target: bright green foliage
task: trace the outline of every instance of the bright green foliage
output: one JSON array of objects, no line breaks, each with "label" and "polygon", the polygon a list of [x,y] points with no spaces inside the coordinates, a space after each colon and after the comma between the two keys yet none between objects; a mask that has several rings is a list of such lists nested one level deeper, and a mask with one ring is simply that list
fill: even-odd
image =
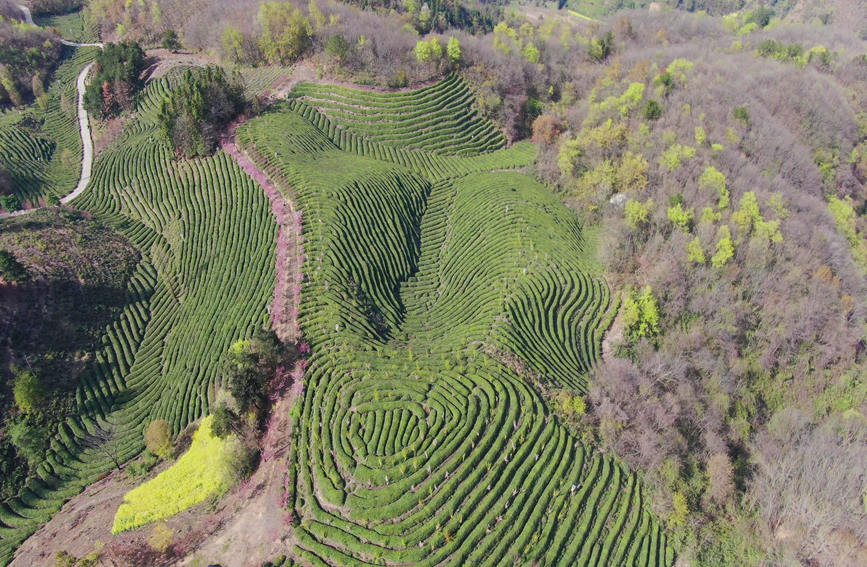
[{"label": "bright green foliage", "polygon": [[505,54],[509,54],[516,47],[520,50],[520,40],[518,37],[517,31],[511,28],[504,20],[495,26],[493,32],[493,37],[492,41],[494,48]]},{"label": "bright green foliage", "polygon": [[627,151],[623,156],[617,168],[615,182],[618,191],[629,192],[638,192],[645,188],[648,182],[647,171],[649,165],[647,161],[641,154],[637,154]]},{"label": "bright green foliage", "polygon": [[171,458],[173,450],[171,426],[167,420],[155,420],[150,423],[144,433],[145,446],[149,452],[163,459]]},{"label": "bright green foliage", "polygon": [[539,61],[540,53],[537,47],[531,42],[527,42],[524,46],[522,50],[522,54],[524,58],[533,63],[537,63]]},{"label": "bright green foliage", "polygon": [[724,174],[712,166],[708,166],[699,178],[699,186],[703,188],[710,188],[716,190],[719,194],[718,208],[721,210],[728,208],[730,201],[730,195],[726,185],[726,179]]},{"label": "bright green foliage", "polygon": [[739,237],[744,237],[748,235],[752,232],[756,237],[768,243],[777,243],[782,242],[782,236],[779,229],[779,220],[765,221],[761,215],[757,198],[754,192],[751,191],[744,194],[739,204],[739,209],[731,214],[732,221],[736,223]]},{"label": "bright green foliage", "polygon": [[703,223],[707,223],[712,224],[720,221],[722,217],[722,212],[715,211],[713,207],[703,207],[701,212],[700,221]]},{"label": "bright green foliage", "polygon": [[29,275],[24,265],[19,262],[12,253],[7,250],[0,249],[0,278],[6,282],[19,283],[27,280]]},{"label": "bright green foliage", "polygon": [[245,53],[244,46],[244,35],[239,29],[231,24],[227,24],[224,29],[221,39],[223,50],[229,60],[236,63],[243,61]]},{"label": "bright green foliage", "polygon": [[660,163],[670,171],[674,171],[680,167],[683,159],[688,159],[694,157],[696,152],[695,147],[687,146],[677,143],[675,143],[667,148],[660,156]]},{"label": "bright green foliage", "polygon": [[694,135],[697,146],[704,146],[707,141],[707,135],[705,130],[700,124],[694,128]]},{"label": "bright green foliage", "polygon": [[[518,167],[534,159],[522,145],[463,158],[388,146],[340,128],[321,113],[296,99],[240,126],[237,136],[246,151],[290,188],[304,214],[305,251],[308,255],[300,315],[303,334],[312,348],[292,444],[297,451],[290,474],[290,508],[300,520],[293,532],[292,555],[306,564],[344,566],[375,562],[390,565],[498,565],[508,563],[634,565],[639,555],[652,565],[671,565],[674,559],[664,534],[647,509],[639,481],[616,462],[583,447],[549,410],[531,380],[583,394],[587,390],[586,373],[599,355],[601,333],[613,315],[606,283],[588,274],[581,225],[555,195],[528,176],[498,169]],[[417,93],[370,94],[356,91],[345,95],[387,109],[404,104],[411,113]],[[450,126],[433,123],[427,135],[434,137]],[[526,372],[517,375],[510,361],[520,360]]]},{"label": "bright green foliage", "polygon": [[560,170],[563,175],[574,175],[578,161],[582,154],[582,140],[578,138],[567,138],[561,144],[558,153],[558,165]]},{"label": "bright green foliage", "polygon": [[845,236],[849,243],[857,262],[863,266],[867,266],[867,239],[856,229],[856,222],[857,216],[850,198],[841,199],[832,196],[829,200],[828,206],[837,227],[840,232]]},{"label": "bright green foliage", "polygon": [[45,389],[37,375],[31,371],[21,371],[17,373],[14,381],[13,392],[14,399],[19,409],[25,413],[31,413],[37,410],[45,401]]},{"label": "bright green foliage", "polygon": [[232,466],[235,454],[239,449],[239,441],[235,438],[220,439],[211,433],[211,424],[213,417],[204,418],[194,434],[191,446],[172,466],[155,477],[127,493],[115,516],[112,528],[114,534],[139,527],[172,516],[217,494],[224,492],[234,480],[235,471]]},{"label": "bright green foliage", "polygon": [[696,237],[687,244],[688,256],[688,261],[699,264],[703,264],[707,261],[699,238]]},{"label": "bright green foliage", "polygon": [[708,166],[699,178],[699,186],[703,188],[710,188],[719,192],[721,192],[726,189],[726,179],[724,174],[712,166]]},{"label": "bright green foliage", "polygon": [[309,22],[300,11],[290,3],[273,0],[261,3],[258,16],[262,26],[262,34],[259,40],[259,44],[266,59],[273,64],[290,64],[297,60],[310,44],[312,33],[312,28]]},{"label": "bright green foliage", "polygon": [[432,57],[432,53],[431,44],[426,40],[418,40],[414,49],[414,54],[417,61],[424,63],[431,61]]},{"label": "bright green foliage", "polygon": [[587,121],[591,123],[597,122],[599,118],[608,114],[613,114],[616,110],[616,116],[623,118],[627,117],[633,109],[637,108],[640,103],[643,99],[645,88],[644,83],[635,82],[630,84],[624,92],[619,96],[613,95],[598,103],[591,106],[590,113]]},{"label": "bright green foliage", "polygon": [[586,411],[586,403],[583,397],[568,389],[563,389],[558,392],[556,398],[557,408],[561,414],[578,416],[583,415]]},{"label": "bright green foliage", "polygon": [[684,209],[679,202],[674,205],[667,208],[667,217],[677,228],[683,232],[689,232],[691,228],[695,215],[693,209]]},{"label": "bright green foliage", "polygon": [[643,203],[634,199],[629,199],[625,205],[625,219],[628,225],[633,229],[637,229],[645,225],[649,222],[650,214],[654,205],[653,200],[649,199]]},{"label": "bright green foliage", "polygon": [[712,265],[716,268],[720,268],[726,264],[734,255],[734,249],[729,228],[727,225],[723,225],[719,228],[718,233],[719,239],[716,246],[716,251],[711,260]]},{"label": "bright green foliage", "polygon": [[643,288],[640,294],[634,290],[628,291],[625,295],[621,309],[621,314],[624,326],[624,331],[627,338],[632,341],[642,338],[651,338],[659,334],[659,313],[657,301],[649,285]]},{"label": "bright green foliage", "polygon": [[685,495],[681,492],[674,492],[672,499],[672,508],[668,520],[668,525],[669,529],[676,529],[685,525],[689,511],[688,505]]},{"label": "bright green foliage", "polygon": [[448,59],[453,63],[458,63],[461,58],[461,48],[459,40],[455,37],[451,36],[447,43],[446,52]]}]

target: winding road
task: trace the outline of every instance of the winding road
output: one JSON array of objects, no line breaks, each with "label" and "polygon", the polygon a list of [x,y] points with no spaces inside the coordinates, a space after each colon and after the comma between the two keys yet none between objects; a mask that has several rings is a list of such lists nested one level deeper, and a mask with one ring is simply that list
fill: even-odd
[{"label": "winding road", "polygon": [[[80,178],[74,190],[60,199],[61,203],[67,204],[80,195],[86,188],[90,180],[93,160],[93,145],[87,112],[84,107],[84,96],[87,77],[94,64],[90,62],[81,72],[78,76],[76,83],[78,95],[78,113],[79,130],[82,142],[82,164]],[[84,43],[72,42],[61,38],[60,42],[65,45],[76,47],[96,47],[103,48],[103,43]],[[0,219],[23,215],[41,209],[37,207],[6,213],[0,214]],[[29,8],[23,5],[18,5],[24,15],[25,22],[30,25],[35,25]]]}]

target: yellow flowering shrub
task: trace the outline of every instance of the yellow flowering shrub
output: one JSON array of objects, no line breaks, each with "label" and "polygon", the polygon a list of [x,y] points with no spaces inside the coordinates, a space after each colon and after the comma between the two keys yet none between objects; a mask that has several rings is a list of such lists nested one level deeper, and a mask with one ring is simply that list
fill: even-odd
[{"label": "yellow flowering shrub", "polygon": [[240,443],[234,435],[222,440],[212,434],[211,427],[213,416],[207,416],[193,435],[191,447],[170,467],[152,479],[129,491],[126,495],[114,518],[112,533],[116,534],[167,518],[203,501],[214,495],[226,491],[233,481],[235,456],[238,452]]}]

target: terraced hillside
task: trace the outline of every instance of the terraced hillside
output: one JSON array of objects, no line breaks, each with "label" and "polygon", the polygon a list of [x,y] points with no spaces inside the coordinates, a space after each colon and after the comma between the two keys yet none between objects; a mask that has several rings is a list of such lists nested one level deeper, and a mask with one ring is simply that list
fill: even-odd
[{"label": "terraced hillside", "polygon": [[175,432],[207,413],[218,383],[218,365],[232,341],[248,337],[265,321],[274,283],[274,248],[276,227],[264,192],[225,154],[187,162],[176,161],[169,147],[158,137],[155,116],[159,97],[169,89],[170,77],[150,83],[138,111],[138,120],[124,133],[121,140],[96,158],[90,188],[73,204],[118,227],[140,250],[142,259],[130,281],[127,302],[122,314],[106,331],[102,347],[78,389],[76,418],[70,418],[52,442],[52,451],[20,497],[0,506],[0,566],[8,563],[16,546],[49,518],[66,500],[113,466],[113,460],[125,461],[143,450],[142,430],[153,419],[167,419]]},{"label": "terraced hillside", "polygon": [[[509,171],[533,160],[532,146],[522,145],[465,158],[393,146],[332,122],[308,104],[337,98],[374,99],[397,116],[403,104],[411,114],[414,100],[455,83],[451,80],[419,92],[384,95],[303,86],[298,94],[317,92],[305,102],[293,100],[240,127],[237,136],[250,155],[296,199],[297,209],[303,209],[306,255],[300,326],[312,348],[301,414],[295,430],[295,457],[289,459],[289,506],[299,519],[291,556],[309,565],[670,565],[674,557],[665,535],[647,509],[637,478],[614,460],[588,451],[553,417],[536,387],[537,382],[586,390],[585,372],[598,355],[601,333],[614,309],[605,283],[589,276],[580,224],[547,189],[525,175]],[[453,126],[447,121],[427,125],[425,131],[433,140]]]},{"label": "terraced hillside", "polygon": [[292,94],[320,110],[339,128],[348,130],[368,140],[393,147],[403,147],[428,151],[436,154],[468,156],[502,148],[505,144],[505,137],[492,123],[479,117],[473,109],[474,95],[456,74],[423,89],[399,93],[380,93],[356,90],[340,86],[305,83],[297,87]]}]

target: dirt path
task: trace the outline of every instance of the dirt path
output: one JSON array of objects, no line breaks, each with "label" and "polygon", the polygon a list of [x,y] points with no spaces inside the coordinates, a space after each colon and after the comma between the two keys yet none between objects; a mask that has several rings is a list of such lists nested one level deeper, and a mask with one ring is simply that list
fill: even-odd
[{"label": "dirt path", "polygon": [[[61,203],[67,204],[81,194],[86,188],[90,180],[93,160],[93,142],[91,134],[88,115],[84,107],[84,98],[87,76],[93,66],[92,62],[84,68],[78,76],[76,83],[78,96],[77,110],[80,134],[82,142],[82,164],[80,177],[78,183],[72,192],[60,199]],[[26,214],[41,208],[37,207],[6,213],[0,214],[0,219],[14,217]],[[64,45],[81,47],[90,46],[102,48],[103,43],[78,43],[65,40],[61,38],[60,40]],[[30,25],[35,25],[30,11],[26,6],[18,5],[24,14],[26,23]]]}]

